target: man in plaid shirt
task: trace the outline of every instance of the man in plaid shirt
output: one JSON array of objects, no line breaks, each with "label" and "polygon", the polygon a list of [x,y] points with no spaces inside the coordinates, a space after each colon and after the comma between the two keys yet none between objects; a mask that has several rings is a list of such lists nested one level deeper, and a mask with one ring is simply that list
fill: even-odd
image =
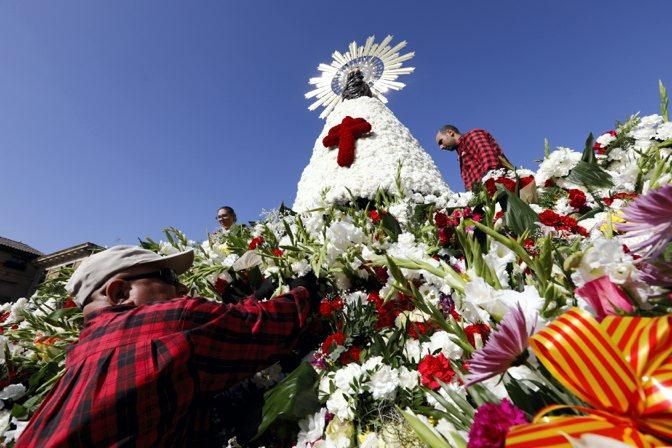
[{"label": "man in plaid shirt", "polygon": [[435,138],[440,149],[457,152],[461,175],[466,189],[471,190],[476,182],[480,182],[485,174],[492,169],[498,169],[510,164],[492,135],[481,129],[474,129],[463,134],[459,132],[458,128],[452,125],[444,125],[437,133]]},{"label": "man in plaid shirt", "polygon": [[85,326],[78,341],[67,353],[65,373],[44,401],[17,442],[16,447],[51,447],[55,446],[110,447],[206,446],[217,428],[210,428],[209,408],[212,396],[273,363],[278,356],[288,353],[308,316],[313,298],[303,285],[266,302],[258,302],[252,297],[237,305],[225,305],[199,298],[183,297],[187,290],[176,277],[189,269],[193,261],[193,251],[162,257],[148,250],[132,246],[116,246],[87,258],[75,272],[67,286],[77,304],[83,308]]}]

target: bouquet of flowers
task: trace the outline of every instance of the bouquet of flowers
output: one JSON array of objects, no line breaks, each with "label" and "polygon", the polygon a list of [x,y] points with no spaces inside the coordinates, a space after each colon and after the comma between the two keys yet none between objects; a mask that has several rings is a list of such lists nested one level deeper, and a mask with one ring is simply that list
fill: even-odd
[{"label": "bouquet of flowers", "polygon": [[[379,191],[374,198],[321,206],[299,214],[284,207],[266,214],[260,221],[198,244],[175,229],[166,230],[166,241],[145,240],[142,245],[164,254],[192,247],[196,253],[194,267],[183,279],[194,293],[215,300],[234,301],[268,277],[275,279],[278,293],[285,291],[290,280],[311,272],[319,279],[321,297],[318,325],[297,368],[289,373],[275,367],[250,380],[266,392],[257,439],[231,440],[229,446],[288,443],[298,447],[458,447],[609,446],[661,446],[671,442],[672,333],[672,124],[667,118],[666,96],[662,88],[661,115],[634,116],[594,140],[590,135],[583,152],[549,147],[537,171],[508,168],[488,173],[474,193],[424,195],[410,191]],[[61,372],[66,344],[76,340],[82,314],[70,305],[62,286],[69,271],[45,283],[34,297],[3,306],[3,388],[0,393],[5,441],[11,441]]]}]

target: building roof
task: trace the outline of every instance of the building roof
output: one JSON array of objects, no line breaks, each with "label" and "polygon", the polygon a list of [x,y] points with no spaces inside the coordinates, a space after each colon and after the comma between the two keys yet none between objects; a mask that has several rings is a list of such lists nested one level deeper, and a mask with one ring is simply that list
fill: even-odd
[{"label": "building roof", "polygon": [[44,255],[43,253],[26,244],[19,242],[6,238],[0,236],[0,247],[4,247],[9,248],[25,253],[40,256]]},{"label": "building roof", "polygon": [[81,244],[60,250],[47,255],[42,256],[35,261],[35,265],[36,265],[42,268],[49,268],[87,257],[93,253],[104,249],[105,248],[90,242],[86,242]]}]

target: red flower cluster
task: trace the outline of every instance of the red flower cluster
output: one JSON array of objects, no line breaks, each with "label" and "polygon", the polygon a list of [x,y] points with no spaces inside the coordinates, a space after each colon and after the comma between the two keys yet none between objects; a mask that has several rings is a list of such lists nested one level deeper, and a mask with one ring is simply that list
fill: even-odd
[{"label": "red flower cluster", "polygon": [[453,212],[449,215],[443,212],[437,212],[434,216],[434,221],[437,227],[437,235],[440,245],[445,246],[449,244],[451,239],[454,234],[454,228],[458,226],[462,218],[470,218],[480,223],[482,216],[477,213],[473,213],[470,207],[465,207],[467,208],[453,210]]},{"label": "red flower cluster", "polygon": [[[593,146],[593,149],[596,154],[601,154],[599,155],[605,154],[606,150],[607,149],[600,144],[601,143],[595,142]],[[617,132],[614,130],[612,130],[608,132],[609,134],[615,137],[617,136]]]},{"label": "red flower cluster", "polygon": [[259,246],[264,243],[264,239],[263,236],[257,236],[251,240],[248,246],[249,251],[250,250],[254,250],[255,249]]},{"label": "red flower cluster", "polygon": [[569,189],[569,205],[575,209],[578,210],[582,209],[586,204],[586,196],[584,192],[578,189]]},{"label": "red flower cluster", "polygon": [[475,338],[476,334],[480,335],[483,345],[488,340],[491,330],[487,324],[483,323],[477,323],[475,324],[471,324],[464,328],[465,333],[469,342],[472,346],[476,347]]},{"label": "red flower cluster", "polygon": [[407,333],[410,337],[414,339],[418,339],[422,335],[431,335],[437,328],[436,324],[425,322],[408,322],[407,327]]},{"label": "red flower cluster", "polygon": [[322,344],[321,349],[324,354],[328,354],[329,353],[338,346],[343,346],[345,343],[345,336],[343,332],[339,331],[328,336]]},{"label": "red flower cluster", "polygon": [[394,326],[395,319],[402,311],[406,311],[414,309],[414,306],[408,298],[401,294],[397,298],[391,299],[385,302],[376,291],[368,295],[368,301],[374,305],[378,316],[378,319],[375,326],[376,330],[387,328]]},{"label": "red flower cluster", "polygon": [[322,300],[320,304],[319,311],[320,315],[324,317],[331,317],[336,311],[340,311],[343,307],[343,300],[339,297],[334,298],[336,299],[330,300],[326,299],[326,298]]},{"label": "red flower cluster", "polygon": [[614,201],[614,200],[618,199],[625,200],[630,200],[634,199],[638,197],[638,193],[634,193],[620,192],[622,193],[617,193],[609,197],[606,197],[602,199],[603,201],[607,206],[611,206]]},{"label": "red flower cluster", "polygon": [[421,383],[426,386],[434,390],[438,389],[440,385],[438,381],[445,383],[449,383],[454,377],[455,373],[450,364],[449,360],[440,352],[437,356],[430,355],[426,355],[420,362],[418,366],[418,371],[421,376]]},{"label": "red flower cluster", "polygon": [[[486,192],[487,191],[489,196],[493,197],[497,190],[497,183],[502,185],[509,191],[514,193],[516,185],[516,179],[511,179],[503,176],[498,178],[489,178],[485,183]],[[534,181],[534,176],[525,176],[527,177],[520,178],[519,189],[522,189]]]},{"label": "red flower cluster", "polygon": [[273,249],[272,250],[272,254],[277,257],[281,257],[284,253],[285,252],[281,249],[279,248],[275,248]]},{"label": "red flower cluster", "polygon": [[338,145],[339,151],[338,150],[337,161],[338,165],[342,167],[349,167],[353,163],[355,156],[355,141],[367,133],[371,131],[371,125],[363,118],[353,118],[347,115],[339,125],[333,127],[329,130],[327,135],[323,139],[323,145],[328,148]]},{"label": "red flower cluster", "polygon": [[541,213],[539,215],[540,222],[545,225],[553,227],[559,231],[565,231],[585,236],[589,235],[586,229],[578,225],[576,219],[572,218],[572,217],[560,215],[551,210],[546,209]]}]

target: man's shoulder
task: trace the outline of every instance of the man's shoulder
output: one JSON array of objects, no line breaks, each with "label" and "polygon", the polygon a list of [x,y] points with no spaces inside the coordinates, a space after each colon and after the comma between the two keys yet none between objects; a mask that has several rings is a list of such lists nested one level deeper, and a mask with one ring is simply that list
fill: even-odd
[{"label": "man's shoulder", "polygon": [[489,132],[483,129],[479,128],[475,128],[470,130],[464,134],[463,133],[463,137],[473,137],[487,135],[487,136],[491,135]]}]

